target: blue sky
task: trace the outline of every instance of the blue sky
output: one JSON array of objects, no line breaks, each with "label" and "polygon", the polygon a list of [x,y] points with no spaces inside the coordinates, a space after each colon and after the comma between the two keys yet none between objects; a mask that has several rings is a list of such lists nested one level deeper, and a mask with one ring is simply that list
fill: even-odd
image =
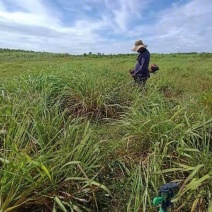
[{"label": "blue sky", "polygon": [[0,0],[0,47],[40,51],[61,52],[66,52],[74,54],[81,54],[85,52],[102,53],[130,53],[135,41],[141,39],[147,45],[150,52],[166,53],[177,52],[189,52],[193,51],[202,52],[212,52],[212,0]]}]

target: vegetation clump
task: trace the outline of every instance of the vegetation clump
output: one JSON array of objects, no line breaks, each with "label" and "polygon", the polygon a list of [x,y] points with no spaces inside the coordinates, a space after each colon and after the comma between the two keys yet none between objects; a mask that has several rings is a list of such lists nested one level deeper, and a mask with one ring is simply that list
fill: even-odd
[{"label": "vegetation clump", "polygon": [[[165,55],[153,54],[152,60],[160,66],[160,71],[148,80],[146,94],[141,93],[131,80],[127,70],[134,64],[135,56],[131,55],[108,56],[102,55],[98,57],[83,56],[73,57],[69,55],[59,56],[47,53],[8,51],[2,51],[0,70],[1,75],[0,92],[0,211],[123,211],[158,211],[152,204],[152,200],[158,194],[158,189],[162,184],[173,181],[180,183],[180,188],[174,200],[174,206],[179,211],[207,211],[211,202],[212,180],[212,118],[211,97],[212,89],[211,54],[177,54]],[[86,59],[86,64],[80,62]]]}]

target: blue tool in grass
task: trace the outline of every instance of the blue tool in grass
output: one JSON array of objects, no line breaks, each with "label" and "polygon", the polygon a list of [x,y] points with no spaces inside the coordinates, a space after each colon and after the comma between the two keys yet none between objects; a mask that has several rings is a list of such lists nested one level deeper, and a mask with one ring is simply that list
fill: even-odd
[{"label": "blue tool in grass", "polygon": [[174,204],[171,201],[174,197],[176,193],[176,192],[179,188],[179,184],[173,182],[162,185],[159,189],[159,196],[155,197],[153,200],[153,205],[156,206],[160,206],[159,212],[168,212],[168,209]]}]

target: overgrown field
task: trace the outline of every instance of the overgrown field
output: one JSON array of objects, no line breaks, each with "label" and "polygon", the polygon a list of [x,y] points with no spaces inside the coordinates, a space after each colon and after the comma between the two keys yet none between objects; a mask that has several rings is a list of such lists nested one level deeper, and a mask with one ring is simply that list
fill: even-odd
[{"label": "overgrown field", "polygon": [[147,83],[147,92],[143,93],[134,85],[127,71],[134,66],[136,55],[102,56],[104,57],[56,55],[43,53],[9,52],[3,51],[0,55],[0,212],[19,211],[46,211],[73,211],[144,212],[159,211],[152,204],[153,198],[158,195],[158,188],[165,183],[173,181],[180,183],[180,188],[174,200],[175,211],[208,211],[212,196],[212,54],[190,54],[152,55],[151,62],[160,66],[160,72],[151,75]]}]

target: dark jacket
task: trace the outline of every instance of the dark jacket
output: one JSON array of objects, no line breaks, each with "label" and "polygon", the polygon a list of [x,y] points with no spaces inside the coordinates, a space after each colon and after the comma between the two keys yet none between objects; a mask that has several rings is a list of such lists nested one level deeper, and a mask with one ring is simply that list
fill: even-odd
[{"label": "dark jacket", "polygon": [[149,70],[148,70],[150,59],[150,53],[146,48],[142,48],[137,52],[139,52],[138,59],[137,57],[137,62],[133,72],[134,76],[140,78],[149,78],[150,76]]}]

